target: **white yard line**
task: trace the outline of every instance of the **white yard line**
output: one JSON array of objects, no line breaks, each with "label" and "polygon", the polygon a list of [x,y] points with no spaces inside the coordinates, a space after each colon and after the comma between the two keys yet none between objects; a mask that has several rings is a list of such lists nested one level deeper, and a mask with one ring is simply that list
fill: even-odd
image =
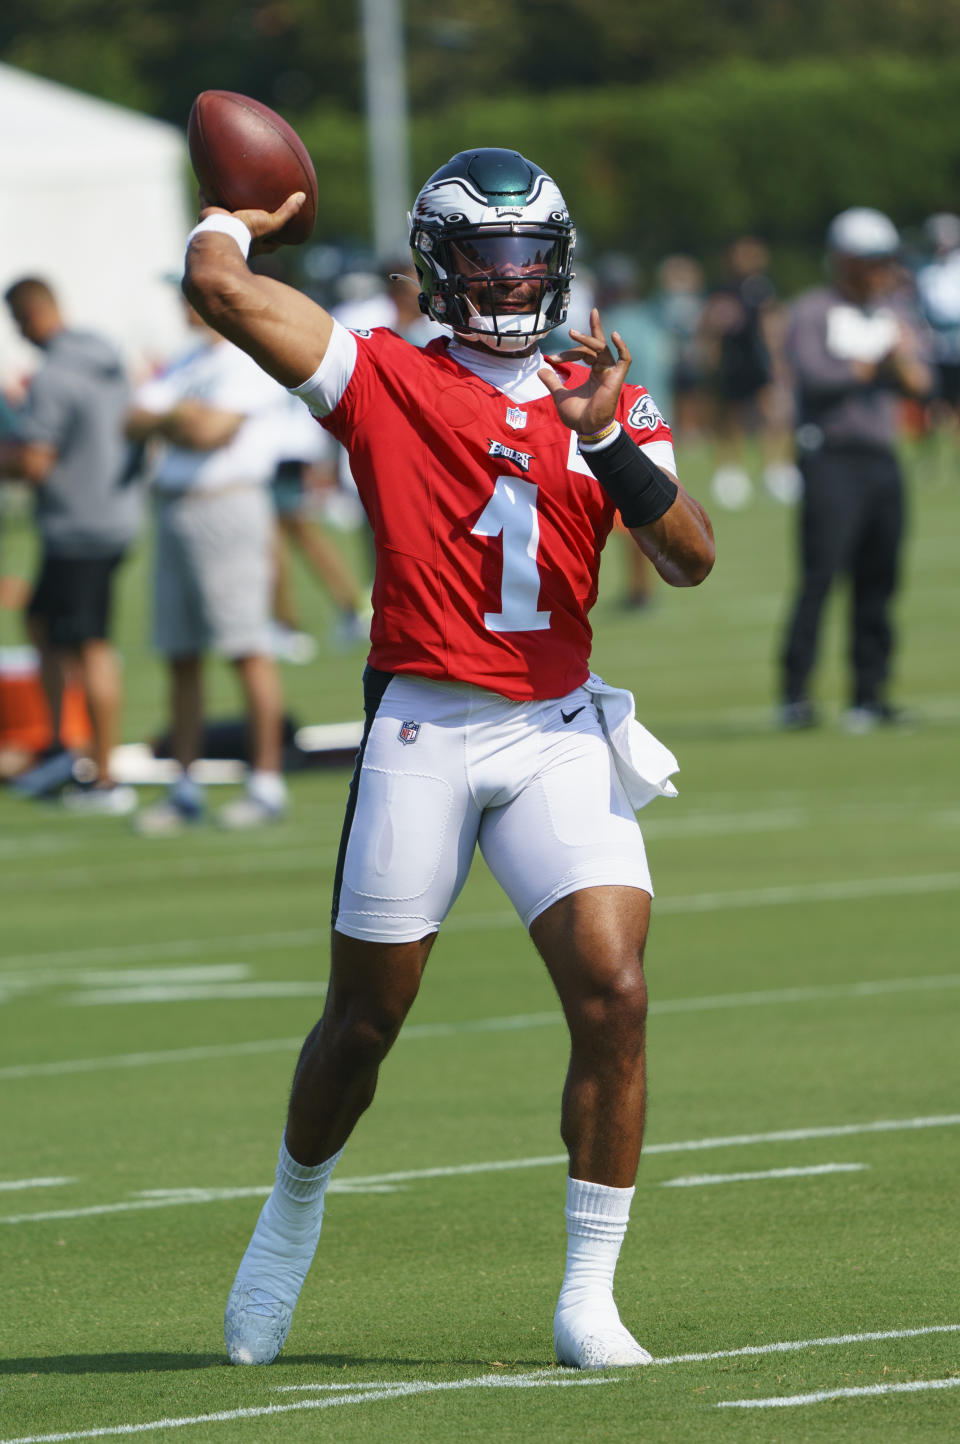
[{"label": "white yard line", "polygon": [[[685,896],[658,898],[655,907],[657,912],[678,914],[819,902],[845,901],[888,896],[935,894],[960,890],[960,872],[825,881],[766,888],[690,894]],[[278,950],[328,943],[329,929],[319,927],[288,932],[269,932],[231,937],[195,938],[111,946],[104,948],[65,949],[57,952],[13,955],[0,961],[0,982],[5,968],[26,968],[39,965],[65,965],[187,955],[199,957],[206,953]],[[504,911],[452,916],[444,925],[443,932],[476,931],[520,926],[514,912]]]},{"label": "white yard line", "polygon": [[136,1068],[158,1065],[178,1065],[189,1062],[202,1062],[219,1059],[299,1050],[304,1040],[299,1036],[283,1039],[257,1040],[249,1042],[219,1045],[202,1045],[178,1049],[142,1052],[87,1059],[64,1060],[46,1063],[11,1065],[0,1069],[0,1082],[43,1077],[54,1077],[105,1070]]},{"label": "white yard line", "polygon": [[99,863],[63,867],[34,869],[24,873],[6,872],[0,874],[0,893],[32,893],[52,889],[83,888],[99,883],[106,877],[117,886],[125,882],[146,881],[161,884],[177,878],[210,877],[227,877],[278,872],[300,872],[333,869],[337,856],[336,850],[311,850],[301,846],[272,851],[261,850],[235,855],[221,853],[206,857],[180,858],[144,858],[135,862],[108,861]]},{"label": "white yard line", "polygon": [[744,909],[805,903],[863,900],[878,897],[920,895],[960,890],[960,871],[919,875],[897,875],[885,878],[840,879],[811,883],[697,894],[681,897],[658,899],[654,906],[657,912],[677,914]]},{"label": "white yard line", "polygon": [[291,1403],[235,1409],[200,1415],[165,1418],[145,1423],[110,1426],[93,1429],[25,1436],[3,1440],[0,1444],[65,1444],[70,1441],[134,1435],[147,1432],[182,1428],[199,1424],[225,1422],[268,1417],[418,1395],[474,1389],[532,1389],[544,1387],[575,1387],[618,1383],[621,1377],[615,1375],[570,1377],[553,1370],[541,1370],[523,1375],[486,1375],[475,1378],[444,1382],[383,1382],[356,1386],[352,1391],[330,1393],[320,1398],[301,1399]]},{"label": "white yard line", "polygon": [[[654,1001],[650,1006],[651,1015],[682,1014],[747,1007],[802,1003],[960,988],[960,973],[933,976],[736,993]],[[77,1073],[199,1061],[251,1054],[299,1050],[303,1038],[279,1039],[115,1055],[98,1058],[0,1066],[0,1082]],[[414,1041],[476,1033],[520,1031],[547,1026],[558,1026],[564,1021],[559,1010],[484,1019],[406,1025],[398,1041]],[[258,996],[322,995],[325,983],[277,982],[247,985],[279,990]],[[175,980],[179,970],[171,969],[167,975],[171,987],[163,990],[161,1001],[192,1000],[199,996],[188,989],[176,989]],[[249,970],[243,965],[224,965],[227,977],[243,977]],[[148,1001],[140,993],[148,991],[137,986],[129,1002]],[[213,995],[238,998],[245,995],[234,988]],[[146,970],[144,980],[154,974],[158,983],[164,970]],[[183,970],[200,974],[204,969]],[[128,972],[121,975],[131,979],[135,974]]]},{"label": "white yard line", "polygon": [[[622,1381],[624,1374],[591,1375],[565,1369],[546,1368],[518,1375],[498,1374],[443,1382],[374,1380],[347,1384],[308,1383],[302,1385],[276,1386],[275,1392],[308,1392],[322,1395],[285,1404],[261,1406],[82,1430],[22,1436],[0,1440],[0,1444],[66,1444],[70,1441],[135,1435],[155,1430],[171,1430],[199,1424],[226,1422],[420,1395],[476,1389],[527,1389],[600,1385]],[[758,1356],[826,1347],[854,1345],[865,1342],[925,1337],[939,1334],[960,1332],[960,1323],[917,1328],[846,1334],[837,1336],[754,1345],[736,1349],[655,1358],[649,1368],[751,1356]],[[819,1402],[820,1398],[849,1396],[931,1387],[954,1387],[960,1379],[912,1385],[887,1385],[775,1400],[777,1404],[800,1402]],[[723,1407],[757,1407],[769,1404],[767,1400],[728,1401]]]},{"label": "white yard line", "polygon": [[[645,1156],[777,1142],[793,1142],[885,1132],[960,1126],[960,1114],[897,1120],[880,1120],[867,1123],[649,1144],[644,1150]],[[126,1201],[0,1217],[0,1225],[55,1221],[124,1213],[255,1196],[265,1197],[270,1191],[270,1184],[226,1189],[198,1187],[173,1190],[152,1190]],[[390,1192],[394,1186],[431,1179],[463,1177],[544,1167],[554,1167],[567,1164],[567,1154],[478,1162],[332,1179],[330,1192]]]},{"label": "white yard line", "polygon": [[720,1408],[763,1409],[809,1405],[837,1399],[850,1399],[902,1393],[911,1393],[960,1387],[960,1377],[932,1380],[925,1380],[897,1383],[884,1383],[868,1386],[841,1388],[791,1396],[774,1396],[762,1399],[753,1398],[738,1400],[721,1401],[714,1406]]},{"label": "white yard line", "polygon": [[960,973],[876,980],[845,984],[833,984],[710,995],[681,999],[654,1001],[649,1005],[651,1014],[683,1013],[756,1006],[801,1003],[847,998],[868,997],[960,987]]},{"label": "white yard line", "polygon": [[754,1172],[690,1175],[662,1181],[660,1187],[684,1188],[742,1182],[800,1178],[831,1174],[864,1171],[870,1166],[862,1163],[830,1163],[806,1167],[782,1168]]},{"label": "white yard line", "polygon": [[0,1180],[0,1192],[22,1191],[28,1189],[63,1186],[75,1182],[76,1178],[68,1177],[39,1177],[35,1178],[12,1180]]},{"label": "white yard line", "polygon": [[63,1000],[68,1006],[83,1007],[210,1001],[247,1001],[268,998],[313,997],[322,998],[326,991],[326,983],[321,981],[265,981],[245,982],[164,984],[129,986],[124,988],[100,989],[85,993],[76,993]]},{"label": "white yard line", "polygon": [[201,957],[206,954],[262,952],[268,949],[277,950],[295,949],[329,942],[329,929],[320,927],[290,931],[271,931],[229,936],[195,937],[60,950],[51,952],[16,954],[0,960],[0,982],[8,968],[67,967],[116,962],[125,963],[158,958]]},{"label": "white yard line", "polygon": [[656,1357],[652,1363],[661,1366],[686,1363],[710,1362],[734,1358],[761,1356],[804,1351],[815,1348],[840,1347],[862,1343],[925,1337],[941,1334],[960,1333],[960,1322],[893,1330],[869,1331],[743,1346],[739,1348]]}]

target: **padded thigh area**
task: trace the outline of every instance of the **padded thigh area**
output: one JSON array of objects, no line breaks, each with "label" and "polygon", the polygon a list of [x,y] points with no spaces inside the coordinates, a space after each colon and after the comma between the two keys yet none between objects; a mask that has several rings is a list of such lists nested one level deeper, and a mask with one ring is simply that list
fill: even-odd
[{"label": "padded thigh area", "polygon": [[437,880],[444,858],[457,851],[448,831],[453,809],[453,789],[446,779],[419,771],[388,770],[374,766],[365,766],[361,778],[357,812],[366,825],[354,824],[344,866],[344,882],[357,896],[383,901],[410,901],[424,897]]},{"label": "padded thigh area", "polygon": [[652,891],[642,837],[589,694],[582,687],[563,699],[526,703],[508,701],[482,689],[395,676],[385,685],[368,730],[345,847],[334,927],[347,935],[380,942],[414,941],[439,928],[464,885],[478,839],[488,864],[527,927],[549,904],[580,888],[615,884]]}]

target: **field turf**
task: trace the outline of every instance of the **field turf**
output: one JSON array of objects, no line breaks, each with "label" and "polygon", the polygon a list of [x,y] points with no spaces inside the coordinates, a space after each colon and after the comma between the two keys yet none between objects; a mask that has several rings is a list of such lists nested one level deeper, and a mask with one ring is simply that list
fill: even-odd
[{"label": "field turf", "polygon": [[[640,715],[680,756],[679,797],[641,814],[658,893],[647,960],[651,994],[649,1134],[616,1286],[622,1317],[657,1358],[650,1368],[581,1375],[554,1367],[550,1324],[564,1256],[564,1170],[557,1115],[567,1047],[555,999],[529,942],[480,861],[432,956],[421,996],[335,1178],[320,1249],[281,1361],[266,1369],[230,1369],[222,1357],[222,1304],[272,1173],[292,1061],[323,1000],[329,900],[347,773],[323,770],[294,776],[292,819],[247,837],[204,828],[178,840],[138,840],[125,820],[80,819],[0,794],[0,1443],[97,1438],[272,1444],[289,1441],[684,1441],[955,1440],[960,1434],[958,1243],[960,1104],[958,532],[960,461],[936,470],[921,452],[912,457],[912,524],[899,615],[896,697],[917,710],[917,727],[852,737],[843,733],[842,597],[831,610],[818,686],[826,723],[814,732],[783,736],[771,728],[775,653],[791,575],[791,512],[760,496],[747,511],[717,515],[718,568],[698,592],[659,591],[649,615],[620,609],[622,556],[612,542],[596,614],[595,670],[636,692]],[[129,741],[162,725],[163,678],[145,643],[143,555],[124,574],[118,634],[127,660]],[[324,650],[311,668],[284,668],[291,711],[304,723],[356,718],[362,657]],[[29,533],[15,518],[6,528],[6,569],[29,566]],[[322,636],[330,617],[304,574],[297,579],[307,619]],[[222,716],[237,710],[230,677],[212,666],[212,709]],[[689,455],[685,472],[697,491],[706,458]],[[18,641],[11,615],[0,617],[0,644]]]}]

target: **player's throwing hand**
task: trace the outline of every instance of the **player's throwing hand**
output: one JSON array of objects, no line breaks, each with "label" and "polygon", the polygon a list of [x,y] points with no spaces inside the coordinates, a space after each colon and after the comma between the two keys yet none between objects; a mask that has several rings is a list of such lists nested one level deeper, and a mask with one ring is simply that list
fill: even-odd
[{"label": "player's throwing hand", "polygon": [[281,242],[272,240],[301,209],[307,198],[305,192],[299,191],[290,195],[277,210],[272,212],[258,209],[245,209],[230,213],[221,207],[208,203],[206,197],[200,192],[201,209],[199,217],[201,221],[215,214],[231,214],[245,225],[254,239],[250,249],[254,254],[276,249]]}]

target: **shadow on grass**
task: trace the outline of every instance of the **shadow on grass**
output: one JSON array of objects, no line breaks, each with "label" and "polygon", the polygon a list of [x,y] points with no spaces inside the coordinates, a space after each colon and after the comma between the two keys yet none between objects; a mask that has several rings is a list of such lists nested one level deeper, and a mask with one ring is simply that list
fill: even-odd
[{"label": "shadow on grass", "polygon": [[102,1354],[73,1354],[0,1359],[0,1375],[128,1373],[180,1371],[207,1368],[226,1361],[222,1355],[208,1354],[146,1353],[106,1353]]},{"label": "shadow on grass", "polygon": [[[0,1359],[0,1375],[91,1374],[123,1374],[192,1371],[214,1367],[234,1369],[223,1354],[145,1353],[76,1354]],[[401,1358],[390,1356],[357,1356],[338,1354],[285,1354],[270,1367],[272,1373],[283,1367],[310,1367],[341,1372],[353,1368],[415,1369],[460,1367],[489,1369],[495,1367],[528,1369],[546,1367],[544,1359],[514,1359],[494,1362],[489,1359],[449,1359]],[[246,1374],[246,1367],[238,1371]]]}]

